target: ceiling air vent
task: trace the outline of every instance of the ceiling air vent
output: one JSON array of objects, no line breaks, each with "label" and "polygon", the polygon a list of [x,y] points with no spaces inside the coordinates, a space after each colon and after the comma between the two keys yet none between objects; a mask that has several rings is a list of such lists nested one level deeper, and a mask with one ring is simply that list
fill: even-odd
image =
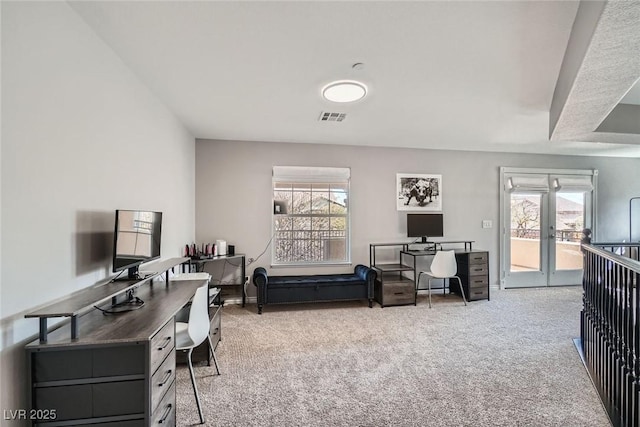
[{"label": "ceiling air vent", "polygon": [[318,120],[321,121],[335,122],[339,122],[343,121],[346,117],[346,113],[330,112],[321,112],[321,113]]}]

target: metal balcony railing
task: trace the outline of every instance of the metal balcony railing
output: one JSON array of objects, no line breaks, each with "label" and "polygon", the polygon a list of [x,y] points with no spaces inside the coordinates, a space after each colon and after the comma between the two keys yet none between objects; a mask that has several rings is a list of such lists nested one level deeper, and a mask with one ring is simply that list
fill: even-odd
[{"label": "metal balcony railing", "polygon": [[[570,229],[571,230],[556,230],[556,241],[576,242],[580,242],[582,237],[582,231]],[[540,229],[511,229],[511,237],[515,238],[536,239],[540,239]]]},{"label": "metal balcony railing", "polygon": [[640,262],[636,261],[640,243],[583,243],[582,248],[584,254],[583,295],[583,309],[581,315],[581,341],[585,363],[614,427],[638,427],[640,423],[640,298],[637,287],[640,282]]}]

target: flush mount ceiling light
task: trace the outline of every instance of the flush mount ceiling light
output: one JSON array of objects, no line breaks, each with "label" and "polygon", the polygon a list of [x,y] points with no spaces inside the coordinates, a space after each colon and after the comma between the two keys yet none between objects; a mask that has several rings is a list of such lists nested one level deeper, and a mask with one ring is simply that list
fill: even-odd
[{"label": "flush mount ceiling light", "polygon": [[326,99],[333,102],[342,103],[353,102],[362,99],[367,93],[367,86],[361,82],[350,80],[342,80],[338,81],[335,81],[323,87],[322,92],[322,96]]}]

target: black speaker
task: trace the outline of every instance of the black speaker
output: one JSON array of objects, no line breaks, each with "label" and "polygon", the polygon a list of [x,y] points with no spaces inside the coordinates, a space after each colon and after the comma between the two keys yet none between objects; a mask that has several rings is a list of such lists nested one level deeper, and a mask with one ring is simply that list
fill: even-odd
[{"label": "black speaker", "polygon": [[228,245],[227,250],[227,255],[235,255],[235,246],[233,245]]}]

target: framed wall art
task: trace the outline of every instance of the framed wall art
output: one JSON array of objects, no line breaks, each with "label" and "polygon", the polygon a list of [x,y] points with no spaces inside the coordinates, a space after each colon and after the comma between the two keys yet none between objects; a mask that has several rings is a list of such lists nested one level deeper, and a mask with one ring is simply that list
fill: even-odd
[{"label": "framed wall art", "polygon": [[442,212],[442,175],[406,173],[398,173],[396,180],[396,196],[397,210],[402,211],[407,211]]}]

